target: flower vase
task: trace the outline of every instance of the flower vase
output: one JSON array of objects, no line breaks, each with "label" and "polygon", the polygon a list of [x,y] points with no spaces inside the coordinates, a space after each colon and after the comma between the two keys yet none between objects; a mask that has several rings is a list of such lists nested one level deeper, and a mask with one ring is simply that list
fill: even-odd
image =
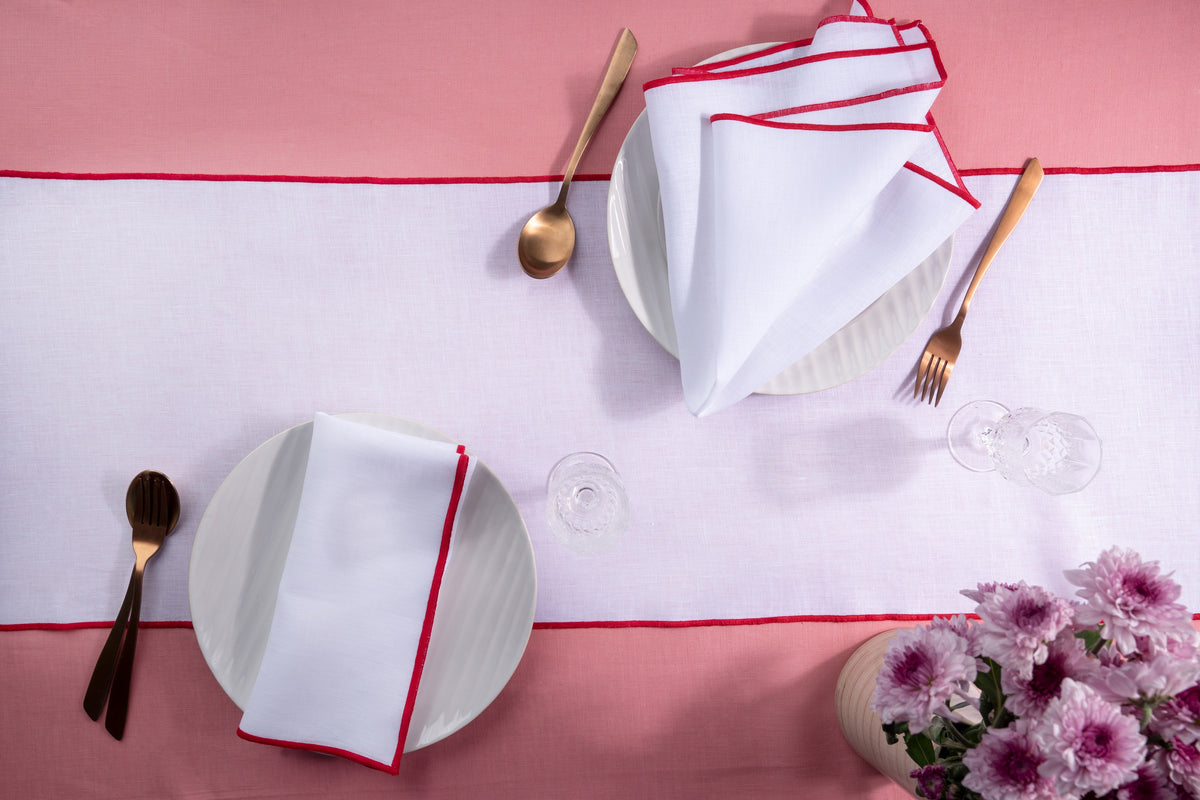
[{"label": "flower vase", "polygon": [[917,766],[907,754],[903,741],[889,745],[882,729],[882,720],[870,705],[885,654],[897,631],[893,629],[878,634],[864,642],[849,658],[838,677],[834,697],[838,722],[844,737],[856,753],[882,774],[916,798],[916,781],[908,775]]}]

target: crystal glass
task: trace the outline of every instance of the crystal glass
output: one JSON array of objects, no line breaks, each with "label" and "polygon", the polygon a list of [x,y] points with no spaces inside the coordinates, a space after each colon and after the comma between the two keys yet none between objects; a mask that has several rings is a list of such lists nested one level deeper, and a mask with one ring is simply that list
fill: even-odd
[{"label": "crystal glass", "polygon": [[629,502],[622,479],[610,461],[597,453],[577,452],[564,457],[552,469],[548,477],[546,517],[552,531],[558,540],[575,551],[587,554],[600,552],[612,546],[623,536],[629,525]]},{"label": "crystal glass", "polygon": [[947,431],[947,440],[951,454],[959,464],[973,471],[998,471],[1004,478],[1018,485],[1032,486],[1054,495],[1077,492],[1087,486],[1099,471],[1101,460],[1101,441],[1087,420],[1077,415],[1030,408],[1021,408],[1011,412],[1001,404],[991,401],[975,401],[960,408],[951,419]]}]

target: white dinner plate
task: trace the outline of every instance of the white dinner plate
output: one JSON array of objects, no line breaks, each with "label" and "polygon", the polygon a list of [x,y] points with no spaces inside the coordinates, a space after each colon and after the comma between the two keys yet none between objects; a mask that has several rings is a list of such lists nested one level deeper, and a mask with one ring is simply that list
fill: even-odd
[{"label": "white dinner plate", "polygon": [[[672,355],[679,356],[670,300],[664,230],[659,187],[648,121],[644,109],[632,126],[614,162],[608,195],[607,229],[610,252],[619,284],[636,316],[652,336]],[[757,391],[764,394],[798,394],[826,389],[851,380],[883,362],[916,330],[931,308],[943,284],[950,264],[953,236],[882,296],[809,354],[774,377]],[[775,45],[764,43],[734,49],[705,60],[701,64],[732,58]]]},{"label": "white dinner plate", "polygon": [[[446,566],[425,664],[404,749],[407,753],[449,736],[480,714],[506,685],[522,656],[532,628],[536,597],[536,574],[531,540],[513,499],[487,465],[478,463],[462,503],[453,554]],[[296,517],[312,432],[311,421],[282,432],[259,446],[234,468],[212,498],[197,528],[189,569],[189,596],[193,625],[202,653],[219,684],[238,707],[244,709],[264,654],[278,587]],[[378,414],[346,414],[341,417],[438,441],[451,441],[440,433],[414,422]]]}]

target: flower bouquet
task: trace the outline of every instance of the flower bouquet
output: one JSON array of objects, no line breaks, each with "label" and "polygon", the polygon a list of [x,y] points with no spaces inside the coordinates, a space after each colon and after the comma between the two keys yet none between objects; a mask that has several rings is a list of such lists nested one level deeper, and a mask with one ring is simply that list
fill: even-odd
[{"label": "flower bouquet", "polygon": [[878,713],[889,743],[902,742],[917,769],[912,771],[917,794],[930,800],[954,799],[1011,800],[1144,800],[1200,798],[1200,651],[1191,613],[1179,602],[1180,587],[1153,562],[1145,562],[1135,553],[1114,547],[1079,569],[1064,572],[1080,599],[1068,600],[1028,584],[984,584],[963,593],[975,601],[977,618],[935,618],[929,625],[901,631],[891,640],[876,681],[871,707]]}]

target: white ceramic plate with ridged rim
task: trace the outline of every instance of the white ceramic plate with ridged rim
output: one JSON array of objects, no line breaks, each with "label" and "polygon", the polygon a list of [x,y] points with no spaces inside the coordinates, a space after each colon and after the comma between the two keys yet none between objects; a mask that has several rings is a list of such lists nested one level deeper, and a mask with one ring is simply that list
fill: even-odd
[{"label": "white ceramic plate with ridged rim", "polygon": [[[644,110],[633,124],[618,153],[612,171],[607,204],[607,230],[610,253],[621,289],[639,321],[666,350],[678,358],[678,347],[671,309],[660,191],[647,117]],[[952,236],[901,280],[826,341],[758,389],[759,394],[799,394],[823,390],[842,384],[878,366],[908,339],[926,317],[942,287],[949,267],[953,241]],[[706,59],[701,64],[732,58],[775,45],[764,43],[737,48]]]},{"label": "white ceramic plate with ridged rim", "polygon": [[[507,684],[523,654],[531,631],[536,603],[536,576],[533,551],[527,530],[512,497],[486,465],[479,462],[460,507],[454,551],[445,569],[427,655],[404,750],[409,753],[454,733],[479,715]],[[311,421],[279,433],[255,449],[232,470],[212,498],[197,528],[189,569],[189,598],[194,630],[205,659],[220,685],[239,708],[244,708],[260,666],[274,610],[275,599],[296,517],[312,432]],[[343,418],[434,440],[452,440],[416,422],[380,414],[342,414]]]}]

